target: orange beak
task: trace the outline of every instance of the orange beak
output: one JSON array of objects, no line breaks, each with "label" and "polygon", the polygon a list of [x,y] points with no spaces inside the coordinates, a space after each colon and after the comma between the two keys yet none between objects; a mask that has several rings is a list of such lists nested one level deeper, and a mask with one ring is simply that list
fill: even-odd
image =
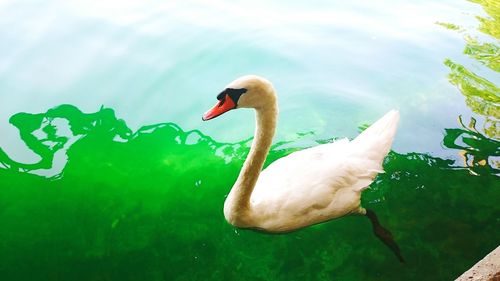
[{"label": "orange beak", "polygon": [[205,121],[212,119],[221,115],[226,112],[236,108],[236,105],[232,98],[228,95],[226,95],[223,99],[218,102],[214,107],[209,110],[202,116],[202,120]]}]

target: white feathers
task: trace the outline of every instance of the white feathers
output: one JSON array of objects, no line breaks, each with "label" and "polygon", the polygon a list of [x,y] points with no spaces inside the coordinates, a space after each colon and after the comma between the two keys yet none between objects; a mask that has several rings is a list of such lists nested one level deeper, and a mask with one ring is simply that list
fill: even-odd
[{"label": "white feathers", "polygon": [[256,228],[270,232],[282,232],[289,231],[353,213],[365,214],[365,210],[360,207],[361,192],[371,184],[378,173],[383,171],[382,162],[389,151],[394,137],[400,114],[393,109],[353,140],[343,139],[329,144],[325,144],[293,153],[274,162],[261,172],[265,160],[271,145],[276,126],[278,111],[276,94],[272,85],[268,80],[257,76],[244,76],[232,82],[229,86],[235,89],[247,89],[246,93],[242,95],[236,107],[254,108],[256,112],[256,128],[254,141],[239,175],[224,203],[224,216],[228,222],[238,227]]},{"label": "white feathers", "polygon": [[250,199],[252,213],[261,217],[263,223],[258,227],[270,230],[281,231],[300,227],[356,212],[360,204],[360,192],[370,185],[378,173],[383,172],[382,161],[389,151],[393,140],[399,118],[399,112],[392,110],[368,128],[352,141],[342,139],[333,143],[325,144],[293,153],[274,162],[261,173]]}]

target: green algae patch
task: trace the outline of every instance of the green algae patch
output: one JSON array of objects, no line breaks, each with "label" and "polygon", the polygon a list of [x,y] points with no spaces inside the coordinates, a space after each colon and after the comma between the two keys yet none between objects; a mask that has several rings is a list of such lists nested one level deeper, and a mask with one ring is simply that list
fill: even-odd
[{"label": "green algae patch", "polygon": [[[18,113],[11,118],[27,148],[40,155],[41,161],[29,165],[14,161],[4,151],[1,156],[0,181],[0,219],[3,229],[0,233],[0,273],[8,280],[140,280],[330,280],[339,276],[344,280],[364,280],[376,275],[385,280],[415,279],[424,271],[435,272],[436,280],[452,278],[496,244],[499,234],[497,199],[499,195],[498,180],[493,171],[482,173],[474,167],[466,169],[452,161],[418,153],[399,154],[392,151],[384,163],[386,173],[380,175],[362,197],[363,205],[376,211],[382,222],[389,227],[400,245],[407,264],[401,266],[390,251],[373,236],[368,219],[356,216],[345,217],[288,234],[274,235],[234,228],[224,221],[222,206],[248,151],[251,139],[235,143],[220,143],[198,131],[185,131],[174,123],[146,125],[133,132],[110,108],[103,108],[93,113],[85,113],[71,105],[62,105],[41,113]],[[303,149],[289,141],[278,140],[272,149],[267,164],[294,151]],[[455,142],[455,131],[449,130],[447,144]],[[314,134],[307,134],[303,137],[314,138]],[[332,140],[317,140],[322,144]],[[378,268],[393,268],[387,272]]]}]

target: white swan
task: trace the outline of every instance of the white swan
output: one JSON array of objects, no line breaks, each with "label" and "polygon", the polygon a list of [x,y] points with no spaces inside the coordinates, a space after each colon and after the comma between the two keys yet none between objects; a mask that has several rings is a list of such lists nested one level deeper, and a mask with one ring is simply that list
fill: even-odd
[{"label": "white swan", "polygon": [[399,117],[398,111],[392,110],[353,140],[344,139],[331,143],[321,145],[293,153],[274,162],[261,172],[265,160],[270,148],[275,131],[278,112],[276,93],[271,83],[262,77],[250,75],[239,78],[232,82],[216,97],[219,101],[215,106],[204,114],[202,120],[210,120],[230,110],[238,108],[254,108],[256,112],[256,124],[255,135],[250,151],[237,179],[224,204],[224,216],[229,223],[239,228],[251,228],[273,233],[286,232],[333,219],[349,214],[367,215],[372,221],[376,234],[390,247],[392,242],[384,240],[383,236],[391,236],[387,230],[381,228],[373,212],[369,212],[360,206],[360,193],[370,185],[377,174],[383,171],[382,162],[389,151],[395,134]]}]

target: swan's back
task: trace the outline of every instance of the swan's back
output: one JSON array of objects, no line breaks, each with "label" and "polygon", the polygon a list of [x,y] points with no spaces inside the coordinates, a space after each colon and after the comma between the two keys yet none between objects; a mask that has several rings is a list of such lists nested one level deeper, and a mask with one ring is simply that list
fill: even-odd
[{"label": "swan's back", "polygon": [[274,162],[261,173],[251,197],[252,209],[260,227],[270,231],[285,231],[342,216],[359,209],[361,191],[370,185],[377,174],[383,171],[382,166],[383,159],[389,151],[396,131],[400,113],[394,110],[389,112],[364,131],[354,140],[343,139],[335,142],[314,147],[293,153]]}]

